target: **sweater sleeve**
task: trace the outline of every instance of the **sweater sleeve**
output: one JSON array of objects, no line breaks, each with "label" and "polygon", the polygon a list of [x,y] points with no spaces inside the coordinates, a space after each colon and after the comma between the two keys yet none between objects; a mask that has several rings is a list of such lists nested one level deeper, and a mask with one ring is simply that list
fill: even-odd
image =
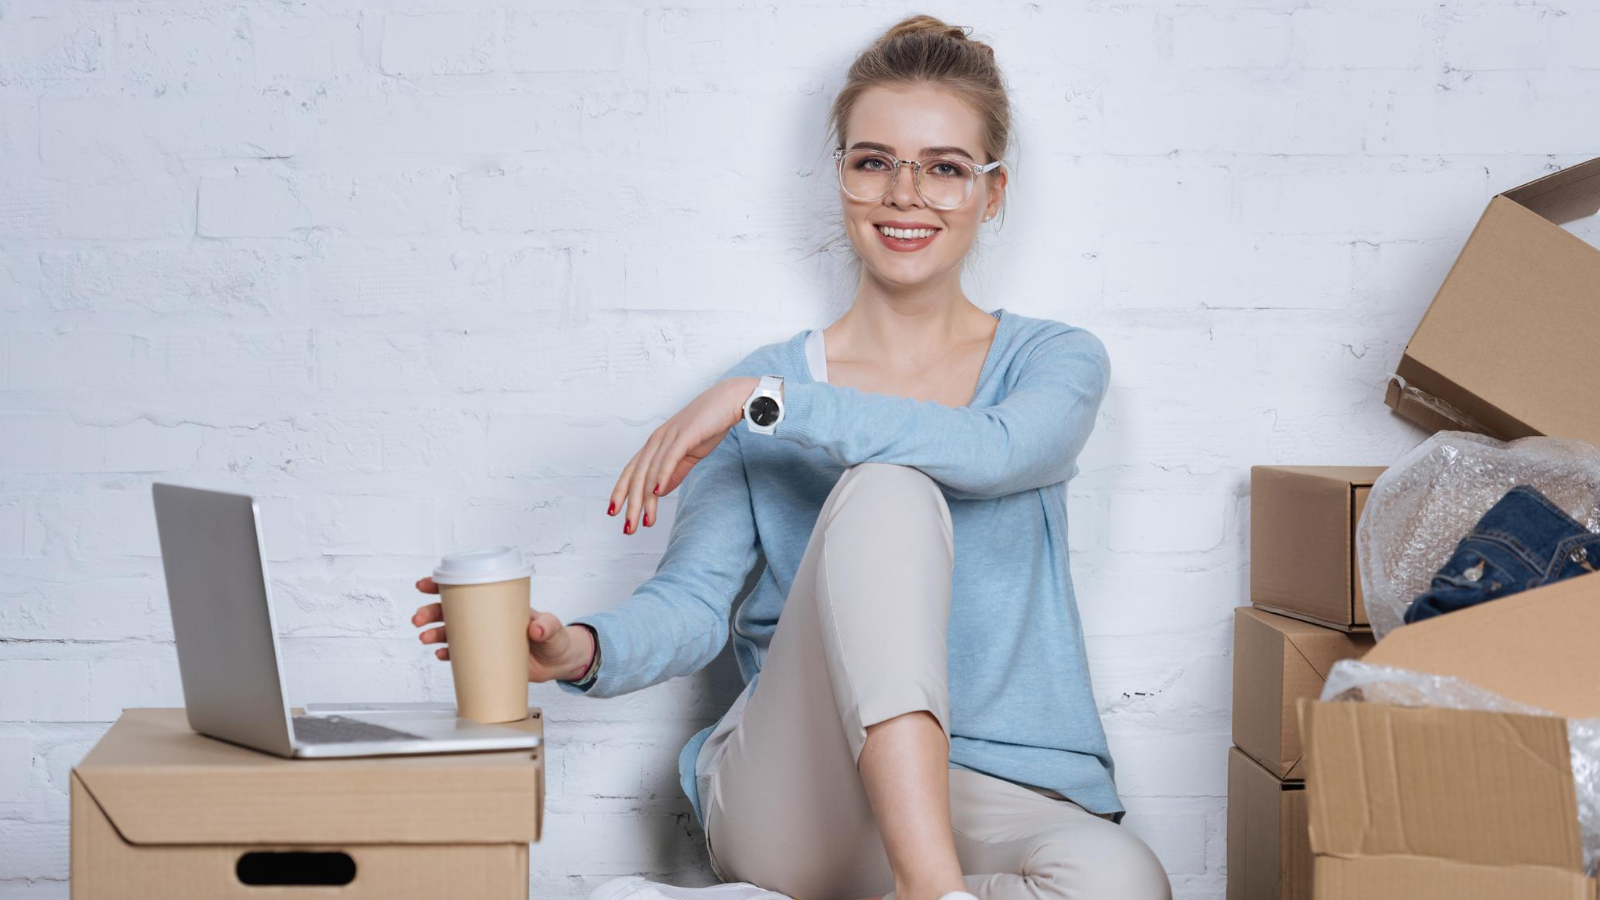
[{"label": "sweater sleeve", "polygon": [[1013,386],[999,403],[986,407],[952,407],[933,401],[898,397],[818,382],[785,385],[784,416],[773,434],[808,448],[820,448],[839,465],[850,466],[867,461],[915,466],[946,487],[952,496],[963,499],[991,498],[1062,482],[1077,474],[1076,459],[1088,439],[1109,382],[1111,364],[1102,342],[1088,330],[1073,328],[1038,340],[1027,352]]},{"label": "sweater sleeve", "polygon": [[715,658],[729,638],[729,613],[734,600],[756,562],[759,544],[738,433],[731,428],[714,450],[692,468],[679,487],[676,512],[665,551],[653,575],[616,606],[597,613],[575,617],[570,624],[588,624],[595,630],[601,658],[593,681],[584,688],[558,679],[562,691],[602,698],[632,692],[703,668]]}]

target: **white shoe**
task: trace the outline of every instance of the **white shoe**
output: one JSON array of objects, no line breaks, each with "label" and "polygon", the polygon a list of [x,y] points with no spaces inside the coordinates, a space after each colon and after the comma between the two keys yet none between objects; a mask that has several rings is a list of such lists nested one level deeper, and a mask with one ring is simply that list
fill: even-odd
[{"label": "white shoe", "polygon": [[[720,884],[702,888],[686,888],[649,881],[640,876],[623,876],[604,883],[589,896],[588,900],[795,900],[789,896],[744,882]],[[964,900],[959,893],[947,896]]]}]

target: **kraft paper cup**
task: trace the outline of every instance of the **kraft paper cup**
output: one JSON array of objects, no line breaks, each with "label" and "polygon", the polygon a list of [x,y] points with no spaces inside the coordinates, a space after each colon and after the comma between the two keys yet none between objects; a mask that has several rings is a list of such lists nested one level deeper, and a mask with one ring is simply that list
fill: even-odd
[{"label": "kraft paper cup", "polygon": [[439,586],[459,716],[487,723],[519,721],[528,716],[528,677],[529,651],[527,631],[530,616],[532,566],[524,563],[520,551],[505,546],[445,556],[432,576]]}]

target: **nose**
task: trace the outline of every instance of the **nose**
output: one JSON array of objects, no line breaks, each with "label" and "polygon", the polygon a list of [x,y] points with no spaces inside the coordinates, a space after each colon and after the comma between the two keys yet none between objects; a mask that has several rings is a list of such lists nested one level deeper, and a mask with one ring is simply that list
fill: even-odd
[{"label": "nose", "polygon": [[890,191],[885,197],[886,203],[899,208],[918,207],[922,205],[922,199],[916,187],[914,165],[909,161],[901,161],[897,169],[897,175]]}]

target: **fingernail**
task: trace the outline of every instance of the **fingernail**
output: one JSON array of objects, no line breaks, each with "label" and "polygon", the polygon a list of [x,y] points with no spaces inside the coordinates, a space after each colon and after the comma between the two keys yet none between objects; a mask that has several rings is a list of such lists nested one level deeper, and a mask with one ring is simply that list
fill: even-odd
[{"label": "fingernail", "polygon": [[623,532],[625,535],[629,533],[629,524],[625,519],[623,527]]},{"label": "fingernail", "polygon": [[611,502],[608,507],[608,515],[614,515],[616,510],[614,502]]},{"label": "fingernail", "polygon": [[643,517],[642,523],[647,527],[650,523],[650,517],[648,512],[646,512]]},{"label": "fingernail", "polygon": [[658,482],[653,489],[653,494],[659,495],[659,488],[660,486]]}]

